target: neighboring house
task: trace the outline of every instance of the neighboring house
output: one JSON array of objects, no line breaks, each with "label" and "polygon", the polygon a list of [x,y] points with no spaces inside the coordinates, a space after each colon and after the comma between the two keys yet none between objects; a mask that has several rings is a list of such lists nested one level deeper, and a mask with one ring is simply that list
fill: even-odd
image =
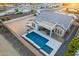
[{"label": "neighboring house", "polygon": [[24,13],[32,11],[31,10],[31,8],[30,4],[26,3],[22,4],[17,4],[10,8],[9,8],[6,10],[0,13],[0,16],[3,16],[9,14],[13,14],[16,13],[14,14],[18,13],[16,11],[17,8],[18,12],[20,12]]},{"label": "neighboring house", "polygon": [[[75,19],[71,16],[64,14],[59,13],[51,10],[41,10],[40,12],[36,17],[36,22],[38,23],[37,28],[38,29],[40,27],[42,27],[46,29],[50,30],[50,35],[51,37],[52,33],[54,33],[59,36],[62,37],[65,35],[65,34],[70,28],[74,20]],[[48,22],[48,23],[47,24],[47,22]]]},{"label": "neighboring house", "polygon": [[63,5],[60,3],[40,3],[32,5],[31,4],[32,9],[36,10],[41,9],[48,9],[52,8],[61,7]]},{"label": "neighboring house", "polygon": [[63,6],[62,5],[61,3],[46,3],[41,5],[46,8],[48,7],[51,8]]},{"label": "neighboring house", "polygon": [[18,6],[18,3],[16,8],[20,11],[24,13],[27,12],[31,11],[31,9],[32,9],[30,4],[28,3],[24,3],[20,4]]}]

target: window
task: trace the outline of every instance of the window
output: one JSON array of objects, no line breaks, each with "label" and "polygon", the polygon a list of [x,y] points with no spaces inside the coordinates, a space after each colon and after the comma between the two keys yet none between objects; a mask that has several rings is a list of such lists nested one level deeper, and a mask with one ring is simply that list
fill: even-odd
[{"label": "window", "polygon": [[60,36],[62,34],[62,30],[61,30],[57,28],[55,30],[56,34],[57,32]]},{"label": "window", "polygon": [[57,33],[59,33],[59,29],[56,28],[55,31]]},{"label": "window", "polygon": [[62,30],[60,30],[60,36],[62,34]]},{"label": "window", "polygon": [[56,27],[55,32],[57,32],[57,28]]},{"label": "window", "polygon": [[59,28],[57,31],[58,35],[59,33]]}]

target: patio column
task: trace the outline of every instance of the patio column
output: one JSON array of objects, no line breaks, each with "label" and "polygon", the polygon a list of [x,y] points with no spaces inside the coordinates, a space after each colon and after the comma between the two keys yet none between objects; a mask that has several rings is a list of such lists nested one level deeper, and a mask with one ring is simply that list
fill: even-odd
[{"label": "patio column", "polygon": [[35,30],[38,30],[38,26],[39,25],[35,24]]},{"label": "patio column", "polygon": [[50,30],[50,38],[52,35],[52,30]]}]

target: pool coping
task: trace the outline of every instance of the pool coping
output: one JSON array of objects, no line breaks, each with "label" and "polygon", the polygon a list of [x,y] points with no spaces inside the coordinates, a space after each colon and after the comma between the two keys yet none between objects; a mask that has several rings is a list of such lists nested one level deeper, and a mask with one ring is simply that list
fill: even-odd
[{"label": "pool coping", "polygon": [[[53,57],[55,55],[57,51],[55,52],[54,53],[53,50],[49,55],[48,53],[47,53],[36,45],[36,43],[32,43],[32,40],[29,40],[29,38],[25,36],[29,33],[34,32],[35,32],[39,34],[39,35],[43,35],[44,38],[48,38],[48,40],[53,38],[46,37],[48,36],[41,34],[43,33],[41,33],[37,31],[33,30],[29,32],[23,35],[22,35],[25,40],[29,41],[31,44],[32,45],[39,50],[39,51],[45,55],[50,56],[51,56],[51,53],[53,52],[53,56],[52,54]],[[49,41],[45,44],[48,45],[50,47],[47,43],[49,42]],[[55,41],[59,42],[56,40],[55,40]],[[60,47],[62,44],[61,42],[61,44]],[[26,38],[24,38],[24,37],[25,37]],[[53,48],[52,47],[52,49],[53,49]],[[58,47],[58,49],[59,49],[59,48]]]}]

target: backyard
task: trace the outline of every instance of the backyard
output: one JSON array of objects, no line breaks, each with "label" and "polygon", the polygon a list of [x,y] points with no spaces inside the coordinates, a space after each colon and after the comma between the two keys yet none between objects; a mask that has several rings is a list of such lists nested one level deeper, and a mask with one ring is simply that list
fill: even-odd
[{"label": "backyard", "polygon": [[26,47],[22,44],[21,43],[18,39],[17,41],[17,38],[11,34],[8,30],[4,28],[0,28],[0,55],[5,56],[21,56],[19,55],[24,56],[33,56],[34,54],[29,50],[28,49],[27,47]]}]

